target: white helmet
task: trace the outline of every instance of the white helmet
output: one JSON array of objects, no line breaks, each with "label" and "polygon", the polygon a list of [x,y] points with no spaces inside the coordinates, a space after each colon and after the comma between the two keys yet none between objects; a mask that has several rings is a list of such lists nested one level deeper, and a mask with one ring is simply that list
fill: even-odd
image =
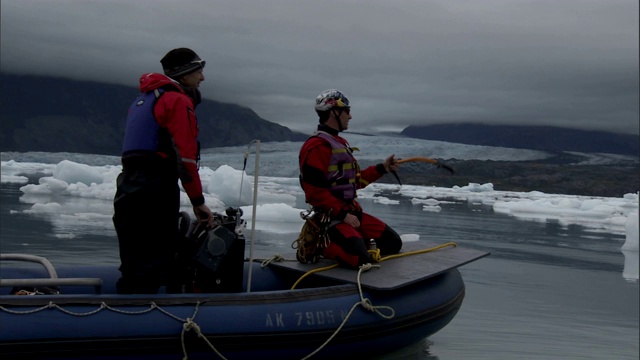
[{"label": "white helmet", "polygon": [[328,89],[319,94],[316,98],[315,103],[315,108],[316,112],[327,111],[335,107],[340,108],[345,108],[349,109],[350,105],[349,101],[343,93],[338,90],[334,89]]}]

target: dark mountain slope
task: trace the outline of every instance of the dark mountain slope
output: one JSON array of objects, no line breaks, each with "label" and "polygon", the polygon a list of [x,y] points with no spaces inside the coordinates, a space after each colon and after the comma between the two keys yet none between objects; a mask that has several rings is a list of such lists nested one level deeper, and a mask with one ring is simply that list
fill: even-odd
[{"label": "dark mountain slope", "polygon": [[[1,82],[0,105],[1,130],[0,135],[0,151],[26,151],[69,152],[119,155],[123,136],[127,110],[139,91],[134,87],[48,77],[6,74],[2,73],[0,77]],[[304,140],[307,136],[261,118],[251,109],[237,105],[208,100],[204,100],[197,109],[200,125],[200,138],[203,148],[246,144],[255,138],[265,142],[274,141],[291,141]]]}]

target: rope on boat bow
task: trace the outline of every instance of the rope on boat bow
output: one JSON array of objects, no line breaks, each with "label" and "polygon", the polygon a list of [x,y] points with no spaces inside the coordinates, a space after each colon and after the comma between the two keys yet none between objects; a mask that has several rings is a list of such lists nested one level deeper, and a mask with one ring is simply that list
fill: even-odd
[{"label": "rope on boat bow", "polygon": [[[360,298],[361,300],[353,305],[338,328],[334,332],[324,343],[311,353],[304,357],[302,360],[307,360],[323,349],[341,330],[347,322],[354,311],[360,305],[367,310],[375,313],[387,320],[391,319],[396,316],[394,309],[388,306],[374,306],[369,299],[364,297],[362,290],[360,278],[362,272],[367,271],[374,267],[379,267],[379,265],[369,264],[365,264],[361,266],[360,265],[357,276],[357,282]],[[389,315],[383,314],[379,309],[386,309],[390,311]],[[332,268],[336,266],[332,266]]]},{"label": "rope on boat bow", "polygon": [[[345,317],[343,321],[333,334],[316,350],[302,359],[303,360],[309,359],[326,346],[341,330],[357,307],[361,306],[367,310],[375,313],[387,320],[391,319],[396,316],[394,309],[388,306],[374,306],[368,298],[364,297],[360,279],[362,272],[367,271],[374,267],[381,267],[379,265],[368,263],[359,267],[357,275],[357,284],[360,297],[360,301],[354,304]],[[375,262],[380,262],[391,259],[406,256],[413,255],[435,251],[450,246],[456,247],[458,245],[453,242],[449,242],[441,245],[426,249],[417,250],[404,253],[391,255],[381,258],[379,249],[369,250]],[[293,290],[302,279],[311,274],[331,269],[340,266],[336,263],[328,266],[311,270],[306,273],[290,288]],[[383,314],[379,309],[385,309],[390,311],[389,315]]]},{"label": "rope on boat bow", "polygon": [[203,339],[210,348],[223,360],[227,360],[215,347],[206,337],[201,331],[199,325],[193,321],[199,309],[200,302],[199,301],[194,309],[194,312],[192,317],[186,319],[183,324],[183,328],[181,332],[181,341],[183,353],[183,360],[188,360],[188,357],[185,342],[184,336],[187,331],[194,331],[198,337]]},{"label": "rope on boat bow", "polygon": [[[311,358],[329,344],[339,333],[346,324],[357,307],[361,306],[368,311],[376,313],[383,318],[388,320],[395,317],[395,313],[394,309],[388,306],[374,306],[368,298],[364,297],[360,279],[362,272],[367,271],[375,267],[379,267],[379,265],[371,264],[364,264],[358,269],[357,280],[360,301],[354,304],[340,325],[326,341],[315,350],[300,360],[306,360]],[[197,314],[199,303],[198,303],[191,318],[187,318],[184,322],[181,334],[181,338],[183,353],[183,360],[188,360],[184,336],[187,331],[194,331],[198,337],[203,339],[207,344],[221,359],[226,360],[226,359],[206,337],[201,331],[199,326],[193,320]],[[284,258],[278,255],[269,259],[265,266],[271,261],[282,261]],[[388,310],[390,314],[384,314],[381,310]],[[338,264],[334,264],[330,268],[338,266]]]}]

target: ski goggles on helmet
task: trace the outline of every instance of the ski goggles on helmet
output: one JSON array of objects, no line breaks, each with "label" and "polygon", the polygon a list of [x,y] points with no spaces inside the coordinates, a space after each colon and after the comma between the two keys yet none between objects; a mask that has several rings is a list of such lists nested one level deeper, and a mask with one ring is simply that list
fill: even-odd
[{"label": "ski goggles on helmet", "polygon": [[206,62],[205,60],[194,60],[190,62],[192,63],[190,64],[196,64],[200,66],[200,67],[204,69]]}]

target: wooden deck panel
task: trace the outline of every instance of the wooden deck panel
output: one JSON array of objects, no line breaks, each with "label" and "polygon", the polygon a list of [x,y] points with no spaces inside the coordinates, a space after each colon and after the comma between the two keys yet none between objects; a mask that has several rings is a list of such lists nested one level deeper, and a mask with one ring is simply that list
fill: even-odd
[{"label": "wooden deck panel", "polygon": [[[456,268],[489,255],[489,252],[481,251],[458,246],[456,247],[447,247],[430,252],[418,254],[414,254],[387,260],[377,263],[380,267],[362,273],[360,280],[363,287],[379,290],[391,290],[419,281],[438,275],[451,269]],[[357,271],[340,267],[322,271],[309,276],[320,276],[357,284]],[[331,265],[333,261],[323,260],[315,264],[302,264],[296,261],[291,261],[275,263],[271,263],[271,266],[283,267],[303,274],[311,270]],[[442,244],[424,241],[404,242],[401,254],[413,251],[432,248]]]}]

